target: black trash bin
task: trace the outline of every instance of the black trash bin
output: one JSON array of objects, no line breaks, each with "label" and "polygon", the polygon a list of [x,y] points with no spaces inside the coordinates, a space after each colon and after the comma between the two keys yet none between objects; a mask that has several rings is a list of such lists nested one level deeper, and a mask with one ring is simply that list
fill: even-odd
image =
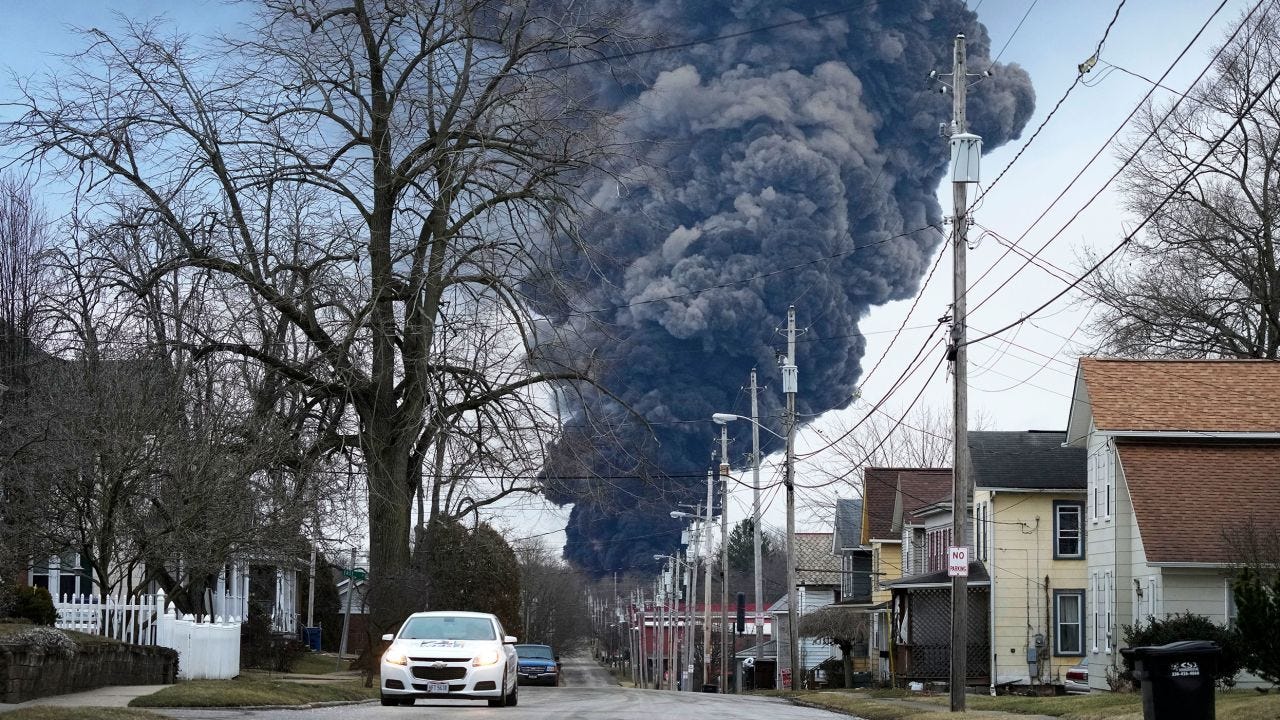
[{"label": "black trash bin", "polygon": [[1177,718],[1181,720],[1213,720],[1215,715],[1214,675],[1221,649],[1215,642],[1193,640],[1176,642],[1158,646],[1148,646],[1122,649],[1121,653],[1135,662],[1134,676],[1141,684],[1143,702],[1144,720],[1162,720],[1166,718]]}]

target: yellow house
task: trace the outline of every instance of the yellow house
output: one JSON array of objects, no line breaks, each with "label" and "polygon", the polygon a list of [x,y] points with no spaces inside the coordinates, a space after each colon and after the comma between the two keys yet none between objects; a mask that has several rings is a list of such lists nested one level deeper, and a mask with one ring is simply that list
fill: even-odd
[{"label": "yellow house", "polygon": [[884,584],[902,577],[902,534],[900,530],[904,515],[903,498],[937,495],[939,488],[949,489],[952,478],[951,469],[893,468],[864,468],[861,545],[871,548],[871,582],[872,602],[868,648],[870,668],[880,681],[891,680],[893,670],[890,664],[891,642],[889,605],[892,593]]},{"label": "yellow house", "polygon": [[1022,432],[972,432],[968,434],[974,485],[974,552],[991,577],[989,621],[992,684],[1061,683],[1066,669],[1082,661],[1087,649],[1085,603],[1088,586],[1084,515],[1087,475],[1085,450],[1078,447],[1064,447],[1067,433],[1056,431],[1030,431]]}]

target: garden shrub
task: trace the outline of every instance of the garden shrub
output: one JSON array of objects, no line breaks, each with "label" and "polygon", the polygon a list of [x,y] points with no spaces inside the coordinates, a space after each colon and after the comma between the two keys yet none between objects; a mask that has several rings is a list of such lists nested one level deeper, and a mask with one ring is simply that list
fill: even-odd
[{"label": "garden shrub", "polygon": [[[1229,688],[1235,684],[1234,678],[1242,668],[1241,660],[1234,634],[1229,628],[1215,624],[1206,617],[1190,613],[1171,615],[1163,619],[1151,617],[1144,623],[1122,626],[1122,637],[1127,647],[1156,646],[1181,641],[1196,640],[1217,642],[1221,651],[1214,674],[1215,684]],[[1138,684],[1133,676],[1134,662],[1130,657],[1122,657],[1123,667],[1118,678],[1137,688]]]}]

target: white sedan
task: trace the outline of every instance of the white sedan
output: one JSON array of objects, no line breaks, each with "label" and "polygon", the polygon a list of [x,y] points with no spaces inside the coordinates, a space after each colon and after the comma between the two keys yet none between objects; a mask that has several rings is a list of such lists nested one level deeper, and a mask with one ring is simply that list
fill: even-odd
[{"label": "white sedan", "polygon": [[381,659],[381,703],[385,706],[413,704],[417,698],[487,699],[490,706],[515,706],[518,701],[518,661],[515,649],[516,638],[505,634],[497,617],[487,613],[452,611],[417,612],[409,616],[395,635],[384,635],[383,640],[392,642]]}]

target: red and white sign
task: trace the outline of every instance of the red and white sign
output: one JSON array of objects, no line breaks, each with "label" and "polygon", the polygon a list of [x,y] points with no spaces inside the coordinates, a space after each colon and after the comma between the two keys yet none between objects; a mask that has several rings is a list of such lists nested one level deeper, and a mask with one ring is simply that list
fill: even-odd
[{"label": "red and white sign", "polygon": [[952,546],[948,548],[948,575],[951,577],[968,577],[968,548]]}]

